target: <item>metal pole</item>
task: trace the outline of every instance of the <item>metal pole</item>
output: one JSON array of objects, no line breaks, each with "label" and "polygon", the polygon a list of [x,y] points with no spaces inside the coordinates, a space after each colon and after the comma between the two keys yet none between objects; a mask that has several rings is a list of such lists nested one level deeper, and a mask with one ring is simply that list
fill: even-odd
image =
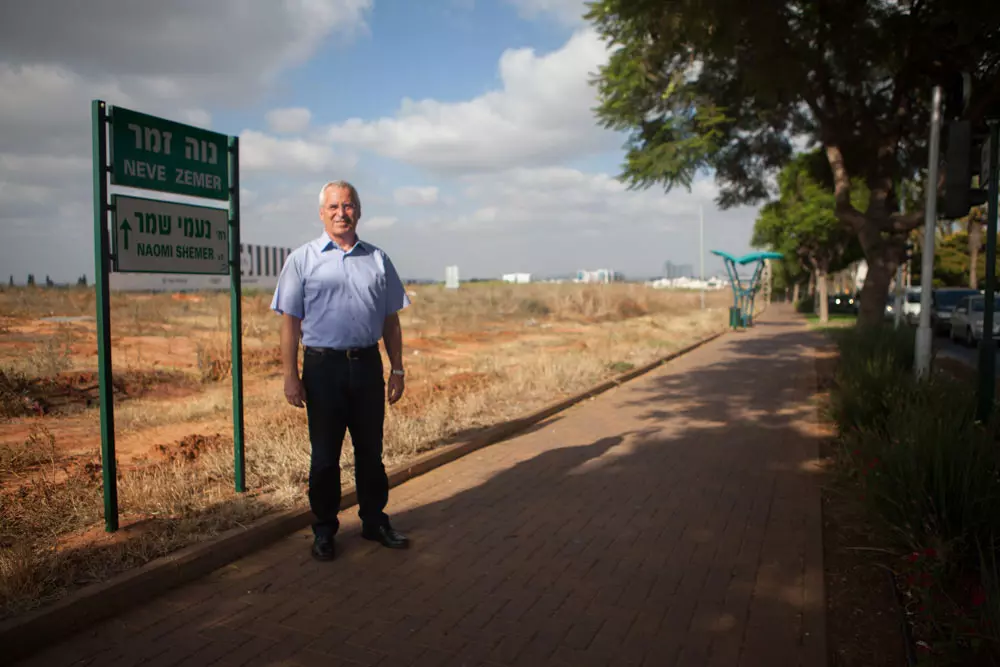
[{"label": "metal pole", "polygon": [[233,399],[234,447],[234,472],[235,490],[241,493],[246,491],[245,472],[243,389],[242,366],[242,343],[240,233],[239,137],[230,136],[228,140],[229,166],[229,226],[230,248],[231,300],[231,367]]},{"label": "metal pole", "polygon": [[[898,330],[902,321],[903,297],[905,291],[903,284],[903,263],[900,261],[897,271],[894,299],[894,328]],[[905,182],[900,187],[902,196],[900,203],[900,209],[901,213],[905,213],[906,209],[905,200]]]},{"label": "metal pole", "polygon": [[112,356],[110,332],[110,303],[109,274],[110,236],[107,221],[109,211],[107,177],[109,170],[107,162],[107,125],[109,121],[106,104],[100,100],[92,100],[93,199],[96,314],[96,329],[98,361],[102,472],[105,528],[107,532],[114,532],[119,528],[112,373]]},{"label": "metal pole", "polygon": [[919,326],[916,334],[915,373],[917,377],[925,377],[929,371],[932,342],[932,332],[930,326],[931,303],[933,284],[933,272],[935,241],[935,225],[937,214],[937,195],[940,142],[941,108],[942,90],[940,86],[935,86],[933,90],[931,123],[929,144],[928,175],[926,187],[924,245],[922,254],[920,307]]},{"label": "metal pole", "polygon": [[995,366],[996,344],[993,339],[994,303],[996,276],[995,266],[996,260],[996,241],[998,218],[998,159],[1000,155],[1000,121],[992,120],[988,122],[990,130],[989,157],[989,171],[987,175],[987,198],[988,204],[986,232],[986,254],[983,331],[979,349],[979,366],[978,417],[981,422],[987,422],[992,414],[995,390]]},{"label": "metal pole", "polygon": [[903,299],[902,270],[902,262],[898,268],[897,266],[896,282],[894,290],[894,328],[897,329],[900,327],[902,317]]},{"label": "metal pole", "polygon": [[699,230],[700,234],[699,245],[699,275],[701,283],[700,299],[701,309],[705,310],[705,292],[704,257],[704,223],[703,206],[699,206]]}]

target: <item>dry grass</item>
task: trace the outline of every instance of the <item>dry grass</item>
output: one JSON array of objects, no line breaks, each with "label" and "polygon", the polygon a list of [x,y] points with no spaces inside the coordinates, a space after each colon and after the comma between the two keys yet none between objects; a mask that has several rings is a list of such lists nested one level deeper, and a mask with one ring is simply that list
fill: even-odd
[{"label": "dry grass", "polygon": [[[698,294],[661,292],[634,285],[475,285],[451,292],[435,286],[413,288],[413,306],[402,314],[409,384],[403,401],[386,413],[386,464],[399,463],[458,434],[514,418],[677,349],[726,326],[726,294],[710,294],[711,310],[698,311]],[[65,591],[112,575],[275,510],[304,503],[309,451],[305,414],[283,403],[277,368],[263,364],[247,371],[246,415],[248,495],[233,493],[231,439],[207,438],[204,447],[175,456],[153,456],[144,465],[120,465],[118,487],[123,530],[113,536],[103,535],[100,465],[97,455],[69,460],[43,454],[47,449],[37,444],[0,452],[0,464],[34,473],[0,485],[0,615],[11,615],[61,596]],[[149,318],[140,327],[167,336],[181,326],[220,359],[229,354],[222,342],[228,320],[228,296],[209,293],[196,301],[171,299],[169,295],[116,295],[122,315]],[[154,427],[211,419],[228,422],[231,396],[228,382],[215,383],[225,373],[206,377],[195,395],[170,401],[152,396],[116,404],[118,432],[141,435]],[[267,359],[277,344],[277,319],[267,311],[268,294],[244,298],[246,348]],[[64,289],[49,312],[89,303],[86,298]],[[22,320],[38,313],[37,305],[0,293],[0,310],[12,297]],[[343,478],[352,481],[353,459],[349,442],[344,447]]]}]

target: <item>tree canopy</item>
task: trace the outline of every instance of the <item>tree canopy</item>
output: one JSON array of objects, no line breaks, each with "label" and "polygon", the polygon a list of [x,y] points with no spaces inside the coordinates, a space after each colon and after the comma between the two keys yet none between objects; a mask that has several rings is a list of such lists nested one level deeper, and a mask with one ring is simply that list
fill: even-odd
[{"label": "tree canopy", "polygon": [[[827,274],[841,270],[861,258],[861,250],[856,237],[838,218],[835,211],[835,196],[828,184],[829,168],[818,151],[797,156],[782,169],[778,177],[779,198],[764,205],[761,209],[756,220],[751,244],[757,247],[765,247],[783,254],[791,273],[815,273],[819,279],[825,281]],[[852,192],[852,204],[864,208],[868,195],[867,188],[858,180]],[[819,286],[821,319],[825,319],[825,283]]]},{"label": "tree canopy", "polygon": [[[712,169],[720,186],[719,204],[724,207],[762,202],[773,193],[769,179],[792,158],[796,142],[820,146],[831,168],[836,214],[860,241],[870,268],[861,307],[868,305],[868,319],[881,318],[881,307],[893,270],[902,257],[906,234],[923,220],[921,210],[900,211],[898,183],[918,177],[927,160],[926,145],[931,88],[936,84],[947,84],[949,113],[962,110],[975,121],[997,107],[1000,87],[1000,2],[928,0],[763,0],[750,4],[733,0],[600,0],[591,3],[588,18],[615,50],[595,81],[599,92],[598,116],[605,126],[628,133],[622,178],[634,188],[689,186],[699,172]],[[973,92],[967,110],[961,100],[961,72],[970,74]],[[871,193],[862,209],[851,194],[858,179]]]}]

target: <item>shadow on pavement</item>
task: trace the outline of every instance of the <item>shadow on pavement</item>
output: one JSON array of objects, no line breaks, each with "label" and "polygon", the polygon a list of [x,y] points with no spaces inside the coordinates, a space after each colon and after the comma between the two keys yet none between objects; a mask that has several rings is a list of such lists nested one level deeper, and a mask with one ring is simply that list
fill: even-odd
[{"label": "shadow on pavement", "polygon": [[[147,606],[146,614],[105,624],[97,634],[106,656],[141,646],[143,659],[166,657],[198,664],[209,651],[232,644],[258,664],[343,664],[540,665],[824,665],[820,512],[815,469],[816,455],[813,348],[822,338],[794,320],[764,321],[744,336],[728,336],[653,373],[509,441],[486,448],[417,479],[390,493],[394,525],[414,539],[410,551],[394,552],[360,540],[353,508],[338,539],[339,557],[332,563],[316,563],[308,557],[309,536],[300,534]],[[148,619],[183,607],[187,618],[157,654],[149,640],[157,625]]]}]

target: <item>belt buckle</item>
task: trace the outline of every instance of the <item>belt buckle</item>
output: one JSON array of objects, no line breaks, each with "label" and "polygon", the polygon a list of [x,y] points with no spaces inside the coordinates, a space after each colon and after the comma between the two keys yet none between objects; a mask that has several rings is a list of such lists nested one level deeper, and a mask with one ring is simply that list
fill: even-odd
[{"label": "belt buckle", "polygon": [[357,348],[348,348],[345,352],[346,358],[349,360],[353,360],[357,359],[356,352],[357,354]]}]

